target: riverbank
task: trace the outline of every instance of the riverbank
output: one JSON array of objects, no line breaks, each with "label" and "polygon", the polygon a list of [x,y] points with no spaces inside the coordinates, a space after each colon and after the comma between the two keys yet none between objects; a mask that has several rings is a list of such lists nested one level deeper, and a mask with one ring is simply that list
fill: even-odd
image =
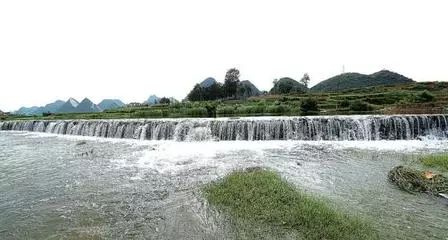
[{"label": "riverbank", "polygon": [[[313,93],[278,95],[266,95],[240,100],[227,100],[165,104],[134,106],[130,106],[97,113],[76,113],[54,114],[46,116],[22,116],[14,115],[2,116],[1,120],[31,119],[36,120],[45,119],[49,120],[64,119],[113,119],[136,118],[177,118],[226,117],[265,116],[287,116],[318,115],[389,114],[439,114],[448,113],[448,82],[421,82],[409,84],[390,86],[381,86],[348,90],[332,93]],[[317,109],[309,109],[311,104],[303,104],[311,99],[317,104]]]}]

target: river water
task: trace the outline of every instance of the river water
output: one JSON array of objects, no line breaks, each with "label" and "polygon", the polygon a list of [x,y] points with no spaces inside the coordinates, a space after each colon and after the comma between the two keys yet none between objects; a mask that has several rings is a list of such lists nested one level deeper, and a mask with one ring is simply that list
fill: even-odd
[{"label": "river water", "polygon": [[417,157],[424,153],[448,151],[448,140],[370,141],[209,141],[191,142],[112,139],[10,131],[0,133],[0,239],[206,239],[234,239],[236,235],[230,224],[203,200],[200,187],[236,169],[259,166],[276,170],[286,179],[311,194],[321,196],[337,207],[371,220],[383,239],[448,239],[448,202],[442,198],[421,194],[410,194],[401,191],[387,181],[387,172],[395,166],[402,164],[415,164]]}]

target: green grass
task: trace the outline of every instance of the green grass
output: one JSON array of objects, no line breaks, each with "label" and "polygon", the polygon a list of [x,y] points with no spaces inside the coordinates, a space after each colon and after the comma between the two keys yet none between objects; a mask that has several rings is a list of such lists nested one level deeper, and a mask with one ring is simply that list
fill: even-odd
[{"label": "green grass", "polygon": [[266,238],[266,232],[273,232],[276,237],[280,239],[291,233],[299,239],[378,239],[376,231],[367,223],[358,217],[346,214],[331,206],[326,202],[297,189],[292,185],[283,180],[277,173],[268,170],[252,169],[253,170],[235,172],[216,182],[204,187],[204,193],[209,203],[228,214],[231,219],[237,224],[236,229],[246,232],[243,235],[249,238]]},{"label": "green grass", "polygon": [[420,159],[420,160],[424,166],[430,167],[437,168],[443,171],[448,171],[448,154],[435,154],[433,155],[428,155],[421,158]]}]

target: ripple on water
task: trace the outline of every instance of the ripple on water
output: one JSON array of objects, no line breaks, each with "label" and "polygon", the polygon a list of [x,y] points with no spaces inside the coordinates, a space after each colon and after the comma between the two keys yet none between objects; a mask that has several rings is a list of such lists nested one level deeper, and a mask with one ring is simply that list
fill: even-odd
[{"label": "ripple on water", "polygon": [[[386,181],[387,171],[396,165],[415,161],[414,154],[437,151],[448,151],[448,141],[308,142],[304,141],[228,142],[189,142],[116,140],[28,133],[0,132],[0,225],[0,239],[91,238],[112,238],[159,239],[194,238],[211,239],[234,238],[232,229],[225,219],[207,205],[200,193],[200,186],[225,175],[232,170],[255,166],[262,166],[277,170],[289,181],[309,192],[325,197],[339,208],[368,217],[380,228],[384,238],[395,239],[443,239],[448,229],[447,204],[440,199],[422,194],[411,195],[400,191]],[[79,146],[78,141],[86,141]]]}]

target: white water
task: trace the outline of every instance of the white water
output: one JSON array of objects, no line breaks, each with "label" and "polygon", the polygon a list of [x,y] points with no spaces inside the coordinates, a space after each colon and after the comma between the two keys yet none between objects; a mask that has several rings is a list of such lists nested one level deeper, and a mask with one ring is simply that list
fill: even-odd
[{"label": "white water", "polygon": [[448,229],[447,203],[438,198],[421,194],[414,195],[403,192],[388,182],[386,174],[394,166],[412,164],[417,155],[448,151],[448,116],[440,115],[401,116],[280,117],[201,119],[32,121],[18,121],[0,122],[0,198],[0,239],[45,239],[71,236],[75,238],[138,239],[235,239],[234,230],[206,205],[199,192],[200,186],[224,176],[231,171],[251,167],[263,167],[276,170],[286,179],[303,189],[322,196],[349,212],[370,218],[379,230],[383,239],[443,239]]},{"label": "white water", "polygon": [[110,138],[118,138],[159,140],[194,141],[223,140],[312,140],[316,141],[323,140],[337,141],[358,140],[411,140],[424,138],[441,139],[448,139],[448,117],[444,115],[392,115],[390,116],[349,116],[283,117],[237,118],[197,119],[119,120],[89,120],[29,121],[14,121],[0,122],[0,130],[8,130],[42,132],[70,135],[92,136]]}]

